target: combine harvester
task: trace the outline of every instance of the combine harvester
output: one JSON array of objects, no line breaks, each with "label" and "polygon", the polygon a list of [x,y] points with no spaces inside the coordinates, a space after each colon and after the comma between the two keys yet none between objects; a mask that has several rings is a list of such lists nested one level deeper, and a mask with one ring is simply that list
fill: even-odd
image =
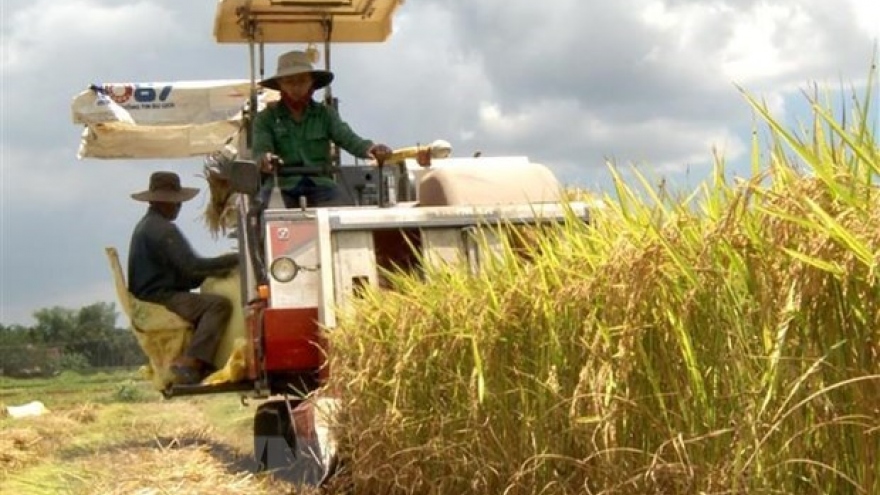
[{"label": "combine harvester", "polygon": [[[250,109],[259,109],[279,95],[258,86],[265,65],[263,45],[273,43],[297,44],[321,55],[327,71],[333,43],[385,41],[392,31],[392,19],[402,0],[218,0],[213,34],[217,42],[249,45],[250,76],[248,80],[141,84],[97,84],[80,93],[73,101],[74,122],[84,125],[80,158],[159,158],[204,157],[211,194],[207,213],[215,233],[233,232],[241,259],[239,275],[225,280],[207,280],[201,290],[225,293],[236,307],[215,362],[220,371],[197,386],[172,385],[167,369],[171,360],[185,347],[189,325],[160,306],[136,300],[129,294],[115,248],[107,248],[121,305],[149,361],[154,384],[169,398],[197,394],[236,393],[259,402],[254,418],[254,456],[263,468],[290,468],[302,484],[321,485],[335,471],[335,445],[327,430],[335,394],[322,388],[329,372],[325,366],[326,335],[335,329],[339,317],[366,286],[384,287],[384,273],[389,270],[421,271],[428,264],[465,263],[475,273],[500,243],[497,226],[559,222],[573,215],[587,220],[587,204],[562,202],[563,188],[548,169],[523,157],[454,158],[446,141],[395,150],[391,157],[379,163],[342,164],[337,152],[331,169],[350,206],[288,209],[274,203],[261,212],[255,199],[262,180],[249,148]],[[337,105],[329,87],[325,91],[325,104]]]}]

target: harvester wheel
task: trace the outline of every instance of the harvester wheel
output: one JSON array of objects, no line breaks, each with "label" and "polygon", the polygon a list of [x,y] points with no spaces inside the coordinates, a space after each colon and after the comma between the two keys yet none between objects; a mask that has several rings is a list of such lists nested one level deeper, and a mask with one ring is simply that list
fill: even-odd
[{"label": "harvester wheel", "polygon": [[260,405],[255,412],[253,427],[253,438],[254,442],[253,455],[259,471],[276,469],[289,467],[294,460],[296,441],[287,407],[284,400],[273,400]]}]

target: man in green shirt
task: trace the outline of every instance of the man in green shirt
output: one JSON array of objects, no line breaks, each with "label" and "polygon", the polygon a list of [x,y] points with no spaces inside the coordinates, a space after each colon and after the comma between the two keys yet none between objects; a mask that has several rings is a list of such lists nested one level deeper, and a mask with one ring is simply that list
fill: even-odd
[{"label": "man in green shirt", "polygon": [[391,148],[360,137],[339,116],[336,110],[313,100],[313,92],[328,85],[334,79],[330,71],[314,69],[306,53],[301,51],[293,51],[280,55],[276,74],[260,83],[264,87],[281,91],[281,100],[267,107],[256,116],[253,143],[254,156],[264,175],[260,198],[266,206],[273,186],[273,173],[277,172],[279,185],[286,207],[299,206],[299,197],[304,196],[309,206],[333,204],[339,200],[339,193],[331,174],[330,141],[358,158],[379,158],[391,155]]}]

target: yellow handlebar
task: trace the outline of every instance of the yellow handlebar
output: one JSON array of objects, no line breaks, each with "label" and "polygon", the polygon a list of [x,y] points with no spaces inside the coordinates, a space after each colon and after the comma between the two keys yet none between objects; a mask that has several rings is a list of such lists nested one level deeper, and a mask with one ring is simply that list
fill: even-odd
[{"label": "yellow handlebar", "polygon": [[452,147],[447,141],[441,140],[436,140],[428,146],[415,146],[395,149],[389,158],[384,161],[387,163],[397,163],[402,162],[406,159],[419,159],[421,153],[432,159],[437,159],[446,158],[451,155]]}]

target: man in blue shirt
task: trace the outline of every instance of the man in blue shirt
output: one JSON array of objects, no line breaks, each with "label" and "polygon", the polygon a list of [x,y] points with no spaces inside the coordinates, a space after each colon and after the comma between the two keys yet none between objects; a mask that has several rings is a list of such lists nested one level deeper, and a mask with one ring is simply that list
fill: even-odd
[{"label": "man in blue shirt", "polygon": [[149,208],[134,230],[131,238],[128,262],[128,276],[129,290],[135,298],[160,304],[192,323],[194,330],[190,344],[183,354],[173,361],[171,370],[175,377],[175,383],[186,385],[198,384],[211,370],[213,358],[229,319],[232,309],[230,301],[223,296],[190,292],[210,276],[225,276],[238,265],[238,255],[233,253],[211,258],[200,257],[194,251],[174,222],[180,211],[182,203],[195,197],[198,192],[197,188],[181,187],[179,176],[172,172],[156,172],[151,175],[148,190],[132,194],[133,199],[149,203]]}]

